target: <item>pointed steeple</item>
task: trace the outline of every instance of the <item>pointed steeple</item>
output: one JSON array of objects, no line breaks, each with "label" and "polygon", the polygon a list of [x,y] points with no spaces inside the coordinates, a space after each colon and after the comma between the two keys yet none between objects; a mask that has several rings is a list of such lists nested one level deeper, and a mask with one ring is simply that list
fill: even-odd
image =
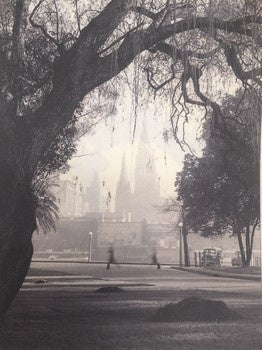
[{"label": "pointed steeple", "polygon": [[140,141],[138,146],[136,158],[135,179],[133,199],[133,217],[139,220],[145,218],[152,222],[155,220],[157,214],[153,207],[154,205],[159,203],[160,196],[159,189],[159,182],[158,177],[156,172],[155,159],[154,153],[151,147],[146,125],[146,121],[144,118],[142,129]]},{"label": "pointed steeple", "polygon": [[131,195],[130,184],[128,180],[126,164],[126,160],[125,153],[123,153],[120,177],[118,181],[116,190],[115,207],[115,211],[118,216],[124,218],[130,211],[130,197]]},{"label": "pointed steeple", "polygon": [[126,161],[125,152],[124,152],[122,157],[122,161],[121,170],[119,182],[123,184],[128,183],[127,171],[126,166]]}]

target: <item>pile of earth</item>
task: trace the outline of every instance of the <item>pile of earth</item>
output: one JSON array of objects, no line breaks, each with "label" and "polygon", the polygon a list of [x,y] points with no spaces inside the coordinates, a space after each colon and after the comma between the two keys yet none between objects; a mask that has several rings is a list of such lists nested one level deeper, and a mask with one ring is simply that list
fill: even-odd
[{"label": "pile of earth", "polygon": [[36,284],[44,284],[49,283],[51,282],[45,279],[40,279],[38,280],[37,280],[33,283]]},{"label": "pile of earth", "polygon": [[197,297],[188,297],[177,303],[171,303],[165,306],[158,309],[153,318],[155,321],[166,322],[184,322],[188,321],[195,322],[220,321],[234,320],[240,317],[236,313],[228,308],[225,302],[206,299],[202,299]]},{"label": "pile of earth", "polygon": [[96,292],[101,293],[120,293],[125,291],[123,289],[116,286],[106,286],[101,288],[100,288],[96,290]]}]

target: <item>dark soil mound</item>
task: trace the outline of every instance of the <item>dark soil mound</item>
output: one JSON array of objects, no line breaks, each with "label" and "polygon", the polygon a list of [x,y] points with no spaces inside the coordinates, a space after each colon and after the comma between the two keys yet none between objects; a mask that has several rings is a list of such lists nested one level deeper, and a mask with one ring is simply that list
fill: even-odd
[{"label": "dark soil mound", "polygon": [[155,321],[163,321],[167,322],[176,321],[191,321],[195,322],[210,321],[223,321],[237,319],[238,315],[234,311],[230,310],[224,302],[198,298],[196,297],[188,297],[177,303],[172,303],[158,309],[154,316]]},{"label": "dark soil mound", "polygon": [[117,293],[124,292],[124,290],[116,286],[105,286],[107,287],[103,287],[96,290],[96,292],[101,293]]},{"label": "dark soil mound", "polygon": [[33,283],[36,284],[44,284],[49,283],[49,281],[44,279],[41,279],[37,280]]}]

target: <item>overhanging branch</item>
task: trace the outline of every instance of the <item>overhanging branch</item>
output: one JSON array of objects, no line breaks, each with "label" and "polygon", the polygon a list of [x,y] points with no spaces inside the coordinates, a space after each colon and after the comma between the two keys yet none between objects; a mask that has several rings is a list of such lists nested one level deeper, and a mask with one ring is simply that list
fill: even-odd
[{"label": "overhanging branch", "polygon": [[244,71],[238,58],[236,50],[234,46],[226,44],[226,43],[221,40],[219,40],[219,41],[221,45],[224,49],[224,53],[227,60],[228,65],[231,67],[236,77],[240,79],[242,82],[250,79],[252,80],[256,79],[255,80],[262,88],[262,83],[260,79],[258,77],[262,75],[262,68],[255,68],[248,71]]},{"label": "overhanging branch", "polygon": [[135,5],[135,0],[113,0],[93,19],[92,19],[88,25],[82,29],[78,38],[72,47],[69,51],[75,51],[80,48],[88,47],[93,50],[96,51],[103,45],[120,23],[122,18],[126,15],[131,7]]},{"label": "overhanging branch", "polygon": [[[168,38],[183,32],[198,29],[217,28],[228,32],[249,35],[245,30],[244,24],[258,22],[258,18],[254,16],[248,16],[244,17],[236,23],[235,21],[225,21],[216,18],[200,17],[183,20],[167,25],[156,28],[153,24],[147,28],[138,30],[126,35],[119,47],[109,54],[103,57],[98,57],[97,52],[118,25],[124,16],[132,6],[135,1],[127,1],[113,0],[107,5],[103,11],[84,28],[75,43],[56,63],[54,67],[54,77],[59,80],[47,98],[40,111],[36,111],[38,117],[35,121],[37,126],[39,119],[42,126],[37,127],[41,132],[43,140],[38,148],[40,154],[42,148],[46,148],[51,137],[49,124],[52,124],[52,133],[58,133],[70,118],[74,109],[84,96],[94,89],[115,76],[128,66],[139,54],[161,43]],[[46,130],[47,136],[43,130]]]}]

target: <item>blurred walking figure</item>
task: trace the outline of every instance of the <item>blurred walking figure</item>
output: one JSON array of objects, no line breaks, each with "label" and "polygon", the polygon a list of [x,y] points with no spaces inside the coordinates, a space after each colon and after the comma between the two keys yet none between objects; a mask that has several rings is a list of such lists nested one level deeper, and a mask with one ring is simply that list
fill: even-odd
[{"label": "blurred walking figure", "polygon": [[157,266],[157,269],[161,269],[161,266],[159,262],[158,263],[157,254],[155,250],[152,255],[152,263]]},{"label": "blurred walking figure", "polygon": [[112,264],[116,264],[118,268],[120,267],[116,260],[114,255],[114,251],[113,247],[110,247],[108,251],[108,262],[106,268],[106,269],[110,269],[110,265]]}]

